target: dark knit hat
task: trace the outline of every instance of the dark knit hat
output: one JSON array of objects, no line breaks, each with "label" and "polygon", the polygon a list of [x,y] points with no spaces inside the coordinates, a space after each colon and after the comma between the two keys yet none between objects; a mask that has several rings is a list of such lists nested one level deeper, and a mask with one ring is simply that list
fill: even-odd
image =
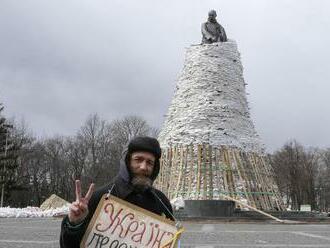
[{"label": "dark knit hat", "polygon": [[126,164],[128,165],[132,153],[142,151],[149,152],[155,156],[155,164],[153,172],[151,176],[151,180],[155,180],[159,172],[159,160],[161,156],[161,150],[159,142],[155,138],[144,136],[139,136],[134,138],[129,142],[127,150],[127,154],[125,160]]},{"label": "dark knit hat", "polygon": [[159,159],[161,156],[161,149],[158,141],[154,138],[149,137],[145,136],[134,137],[129,143],[128,148],[128,153],[131,154],[134,152],[140,151],[144,151],[152,153],[155,157],[157,159]]}]

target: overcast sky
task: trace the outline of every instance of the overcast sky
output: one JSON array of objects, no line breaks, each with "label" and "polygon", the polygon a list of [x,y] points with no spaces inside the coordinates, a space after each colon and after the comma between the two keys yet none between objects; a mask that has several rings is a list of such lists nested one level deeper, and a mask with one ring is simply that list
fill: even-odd
[{"label": "overcast sky", "polygon": [[237,41],[242,60],[251,113],[256,129],[269,151],[279,148],[287,141],[294,138],[306,146],[330,147],[330,47],[330,1],[324,0],[232,0],[228,1],[210,0],[147,0],[46,0],[0,0],[0,102],[4,103],[6,117],[24,118],[37,136],[72,135],[78,130],[89,114],[97,112],[104,119],[111,120],[132,114],[142,116],[153,126],[161,127],[173,94],[176,80],[183,66],[185,47],[201,42],[200,25],[206,20],[208,9],[217,9],[219,22],[225,27],[228,37]]}]

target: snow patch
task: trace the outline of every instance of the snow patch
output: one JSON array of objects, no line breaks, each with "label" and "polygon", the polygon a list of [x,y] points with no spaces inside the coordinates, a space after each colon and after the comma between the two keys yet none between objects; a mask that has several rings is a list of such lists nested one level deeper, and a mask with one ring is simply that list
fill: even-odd
[{"label": "snow patch", "polygon": [[67,205],[59,208],[54,209],[42,210],[41,208],[37,207],[29,207],[31,206],[24,208],[16,208],[4,207],[0,208],[0,218],[26,218],[47,217],[51,217],[65,215],[68,213],[70,204]]},{"label": "snow patch", "polygon": [[170,201],[171,204],[175,211],[176,210],[183,209],[185,206],[184,200],[182,196],[178,196],[180,197],[175,198]]}]

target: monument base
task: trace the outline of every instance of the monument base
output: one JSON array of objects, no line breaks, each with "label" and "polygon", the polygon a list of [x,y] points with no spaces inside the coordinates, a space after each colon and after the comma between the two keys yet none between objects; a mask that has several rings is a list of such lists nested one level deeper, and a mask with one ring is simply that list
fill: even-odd
[{"label": "monument base", "polygon": [[208,218],[217,217],[229,217],[233,216],[235,207],[235,203],[233,201],[223,200],[185,200],[185,202],[184,215],[189,218],[210,217]]}]

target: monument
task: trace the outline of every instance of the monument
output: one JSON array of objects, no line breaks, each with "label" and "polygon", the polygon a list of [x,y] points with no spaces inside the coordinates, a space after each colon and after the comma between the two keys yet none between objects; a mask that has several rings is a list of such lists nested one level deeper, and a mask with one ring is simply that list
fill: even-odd
[{"label": "monument", "polygon": [[226,42],[227,38],[225,30],[217,21],[216,19],[217,15],[215,10],[210,10],[208,14],[208,18],[207,22],[203,23],[201,28],[202,34],[202,43],[205,44],[210,44],[216,42]]},{"label": "monument", "polygon": [[156,186],[172,199],[180,196],[187,200],[223,200],[225,195],[262,210],[284,210],[272,169],[264,152],[264,148],[250,117],[240,56],[235,41],[227,38],[224,28],[215,21],[216,11],[210,11],[208,22],[202,25],[203,42],[199,45],[192,45],[186,49],[184,65],[176,84],[175,92],[158,139],[163,150],[160,173]]}]

